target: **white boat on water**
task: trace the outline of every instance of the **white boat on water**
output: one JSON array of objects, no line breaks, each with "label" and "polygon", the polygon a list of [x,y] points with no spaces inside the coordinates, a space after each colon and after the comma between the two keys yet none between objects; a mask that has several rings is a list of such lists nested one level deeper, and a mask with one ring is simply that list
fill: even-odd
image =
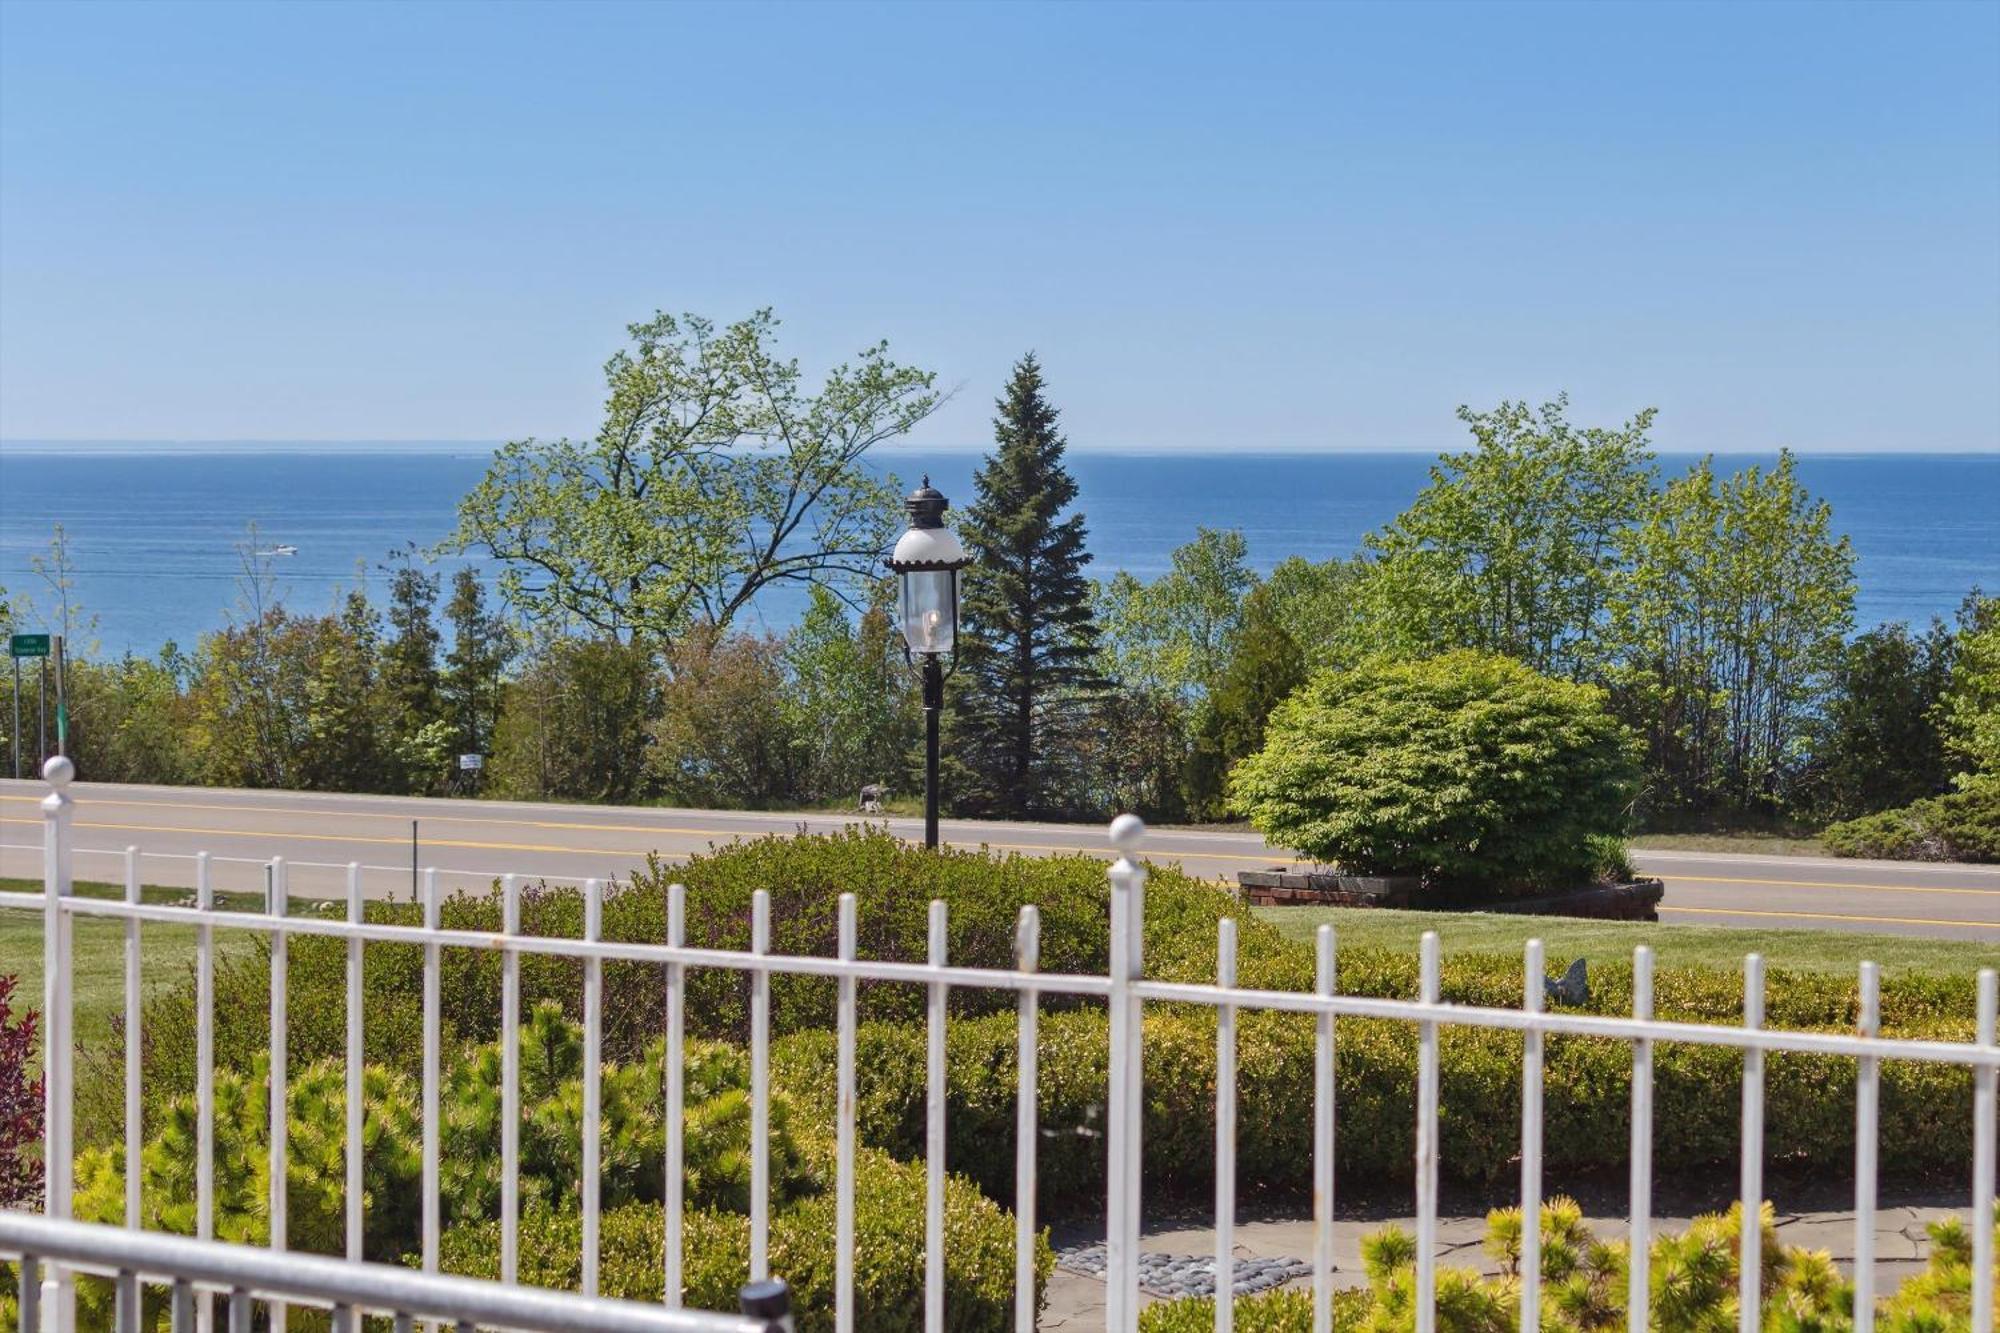
[{"label": "white boat on water", "polygon": [[259,556],[292,556],[297,554],[298,549],[296,545],[290,544],[279,544],[269,549],[256,552]]}]

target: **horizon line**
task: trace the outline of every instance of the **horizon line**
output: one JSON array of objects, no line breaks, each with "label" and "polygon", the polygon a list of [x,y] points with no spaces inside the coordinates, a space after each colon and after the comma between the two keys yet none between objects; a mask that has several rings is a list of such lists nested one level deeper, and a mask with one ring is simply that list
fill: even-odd
[{"label": "horizon line", "polygon": [[[176,454],[184,456],[235,454],[335,453],[366,454],[413,448],[436,454],[493,452],[509,441],[489,439],[378,438],[374,439],[140,438],[83,437],[0,437],[0,452],[43,455],[72,451],[110,455]],[[1232,447],[1224,444],[1173,448],[1154,445],[1070,445],[1066,451],[1072,454],[1141,457],[1211,457],[1223,454],[1236,457],[1415,456],[1441,457],[1464,449],[1431,445],[1295,446]],[[1806,447],[1780,444],[1703,449],[1653,448],[1657,456],[1691,456],[1774,455],[1786,449],[1798,457],[1976,457],[2000,455],[2000,443],[1975,446],[1930,446],[1906,449],[1838,446]],[[924,451],[953,454],[983,454],[991,451],[991,444],[883,444],[882,454],[907,455]]]}]

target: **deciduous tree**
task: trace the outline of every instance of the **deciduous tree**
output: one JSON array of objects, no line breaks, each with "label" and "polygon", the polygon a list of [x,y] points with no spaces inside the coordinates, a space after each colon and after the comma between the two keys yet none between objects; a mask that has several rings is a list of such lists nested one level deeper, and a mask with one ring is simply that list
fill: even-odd
[{"label": "deciduous tree", "polygon": [[899,787],[917,731],[917,703],[898,637],[879,594],[855,625],[840,600],[825,589],[815,588],[803,619],[784,639],[782,657],[786,678],[780,693],[780,705],[797,754],[802,793],[809,801],[857,801],[860,787],[874,782]]},{"label": "deciduous tree", "polygon": [[1721,480],[1706,459],[1648,502],[1642,520],[1621,536],[1627,570],[1616,583],[1611,605],[1620,709],[1647,741],[1652,810],[1734,814],[1777,810],[1804,758],[1804,739],[1853,621],[1853,554],[1847,538],[1832,535],[1830,507],[1805,491],[1789,452],[1771,469],[1752,467]]},{"label": "deciduous tree", "polygon": [[535,619],[573,619],[598,634],[668,645],[696,622],[725,629],[761,589],[780,584],[822,584],[842,589],[873,575],[894,515],[895,492],[864,464],[873,446],[908,432],[940,404],[932,373],[895,363],[880,343],[830,372],[817,392],[807,392],[798,364],[776,353],[777,319],[765,309],[722,329],[699,316],[658,316],[629,328],[632,345],[607,361],[604,422],[591,440],[517,440],[502,447],[485,477],[463,501],[447,550],[482,550],[507,563],[501,584],[508,601]]},{"label": "deciduous tree", "polygon": [[1592,678],[1602,665],[1605,611],[1620,569],[1619,537],[1648,496],[1654,474],[1647,434],[1655,413],[1648,408],[1617,429],[1572,426],[1567,419],[1567,398],[1559,397],[1535,411],[1524,402],[1503,402],[1491,412],[1458,409],[1476,442],[1470,451],[1443,456],[1413,505],[1365,542],[1375,561],[1366,585],[1376,644],[1412,655],[1466,647],[1505,654],[1541,670],[1574,679]]},{"label": "deciduous tree", "polygon": [[1194,703],[1213,685],[1226,665],[1242,622],[1244,601],[1258,580],[1247,562],[1247,546],[1240,531],[1197,528],[1196,538],[1172,551],[1170,571],[1148,584],[1122,571],[1099,589],[1099,611],[1109,660],[1107,673],[1129,687],[1164,689]]},{"label": "deciduous tree", "polygon": [[1970,778],[1988,778],[2000,784],[2000,597],[1983,596],[1976,589],[1966,600],[1959,614],[1956,659],[1940,710],[1940,724],[1952,755]]},{"label": "deciduous tree", "polygon": [[648,722],[658,711],[659,672],[652,654],[644,647],[607,638],[581,638],[557,635],[543,640],[516,679],[508,683],[487,775],[492,794],[509,799],[558,799],[627,804],[649,792]]}]

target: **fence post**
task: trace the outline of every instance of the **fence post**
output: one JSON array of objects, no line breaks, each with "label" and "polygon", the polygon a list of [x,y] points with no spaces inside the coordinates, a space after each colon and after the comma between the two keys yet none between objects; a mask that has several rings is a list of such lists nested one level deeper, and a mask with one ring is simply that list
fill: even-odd
[{"label": "fence post", "polygon": [[765,1279],[751,1282],[739,1290],[739,1305],[741,1313],[747,1317],[763,1321],[767,1333],[793,1333],[794,1319],[789,1288],[784,1281],[777,1279]]},{"label": "fence post", "polygon": [[[66,790],[76,771],[71,760],[59,754],[46,760],[41,773],[51,789],[41,803],[44,825],[45,916],[44,929],[44,995],[45,1135],[44,1140],[45,1214],[52,1219],[69,1220],[72,1210],[73,1137],[72,1132],[73,1033],[72,1012],[72,922],[61,900],[73,892],[71,834],[74,802]],[[51,1262],[42,1275],[41,1306],[45,1333],[72,1333],[75,1328],[74,1281],[65,1267]]]},{"label": "fence post", "polygon": [[1139,1237],[1141,1228],[1141,1130],[1143,1062],[1141,1004],[1130,989],[1143,973],[1143,894],[1147,871],[1133,859],[1144,838],[1145,826],[1136,815],[1124,814],[1112,820],[1108,836],[1120,855],[1110,868],[1110,1042],[1107,1097],[1107,1328],[1110,1333],[1128,1333],[1137,1326]]}]

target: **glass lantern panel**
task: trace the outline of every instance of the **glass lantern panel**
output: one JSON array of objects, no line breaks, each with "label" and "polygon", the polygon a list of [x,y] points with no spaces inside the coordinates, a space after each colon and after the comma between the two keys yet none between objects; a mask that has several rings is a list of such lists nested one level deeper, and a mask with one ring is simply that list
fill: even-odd
[{"label": "glass lantern panel", "polygon": [[905,571],[901,576],[901,611],[902,631],[911,651],[918,654],[951,652],[954,640],[956,609],[954,591],[956,572],[949,570]]}]

